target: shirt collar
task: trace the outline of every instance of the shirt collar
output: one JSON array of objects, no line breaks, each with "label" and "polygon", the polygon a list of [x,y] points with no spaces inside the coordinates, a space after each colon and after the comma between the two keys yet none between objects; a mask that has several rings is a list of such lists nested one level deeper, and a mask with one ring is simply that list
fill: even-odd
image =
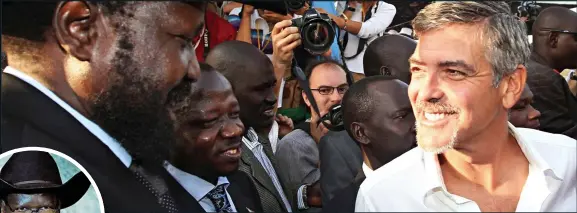
[{"label": "shirt collar", "polygon": [[109,135],[101,128],[95,123],[88,119],[60,98],[53,92],[32,77],[12,67],[8,66],[4,69],[4,73],[12,75],[24,81],[37,89],[47,96],[65,110],[69,113],[111,150],[124,165],[128,168],[132,162],[132,158],[124,148],[113,138]]},{"label": "shirt collar", "polygon": [[225,190],[230,184],[226,176],[222,176],[218,177],[217,184],[216,186],[199,177],[183,171],[173,166],[169,162],[165,161],[164,164],[165,169],[172,175],[183,188],[198,201],[202,200],[205,196],[217,186],[225,184]]},{"label": "shirt collar", "polygon": [[258,140],[258,136],[255,130],[251,127],[250,127],[247,132],[242,138],[243,143],[251,150],[252,150],[260,144]]},{"label": "shirt collar", "polygon": [[364,171],[365,177],[369,178],[367,177],[371,176],[374,171],[363,162],[362,167],[363,173]]},{"label": "shirt collar", "polygon": [[[424,197],[432,194],[437,191],[442,190],[446,194],[457,202],[460,203],[458,196],[452,196],[446,189],[438,160],[438,155],[434,153],[423,152],[423,159],[426,178],[425,179],[426,189],[423,193]],[[552,176],[558,180],[563,180],[556,174],[560,174],[553,170],[548,164],[535,150],[531,143],[528,143],[526,138],[521,135],[511,123],[508,124],[509,133],[514,136],[530,165],[532,165],[536,168],[538,172],[544,176]]]}]

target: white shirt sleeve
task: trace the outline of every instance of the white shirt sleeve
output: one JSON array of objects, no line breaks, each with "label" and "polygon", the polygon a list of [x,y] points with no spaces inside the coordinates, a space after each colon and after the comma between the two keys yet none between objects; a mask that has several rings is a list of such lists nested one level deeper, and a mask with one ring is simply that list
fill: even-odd
[{"label": "white shirt sleeve", "polygon": [[394,5],[386,3],[382,1],[379,1],[377,10],[371,17],[371,18],[363,22],[360,30],[357,36],[361,38],[369,38],[377,35],[381,33],[385,32],[386,28],[390,25],[396,13],[396,9]]}]

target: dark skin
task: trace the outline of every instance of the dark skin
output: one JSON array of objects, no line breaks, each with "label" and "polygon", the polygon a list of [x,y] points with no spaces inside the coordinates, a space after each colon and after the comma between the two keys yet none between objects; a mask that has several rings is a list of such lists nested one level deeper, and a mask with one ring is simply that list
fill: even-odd
[{"label": "dark skin", "polygon": [[8,194],[3,202],[2,209],[2,213],[23,212],[21,211],[32,210],[51,209],[56,213],[60,212],[59,200],[54,194],[44,193],[37,194]]},{"label": "dark skin", "polygon": [[179,139],[173,151],[170,162],[175,166],[191,174],[198,176],[211,183],[216,185],[219,176],[226,176],[238,170],[241,153],[241,138],[244,131],[244,126],[239,117],[240,110],[239,105],[233,93],[231,86],[223,75],[215,71],[203,72],[201,78],[192,90],[194,94],[188,96],[184,101],[188,103],[176,103],[188,107],[179,108],[179,110],[171,110],[177,122],[175,129]]},{"label": "dark skin", "polygon": [[533,25],[532,31],[533,37],[533,54],[538,56],[538,62],[543,63],[559,71],[566,69],[573,69],[577,68],[575,61],[577,61],[577,35],[568,33],[553,32],[547,31],[548,29],[559,30],[566,30],[572,32],[577,33],[577,13],[563,7],[548,7],[541,12]]},{"label": "dark skin", "polygon": [[409,85],[411,76],[409,71],[410,65],[408,60],[416,48],[416,42],[413,40],[401,35],[387,35],[378,38],[368,46],[363,59],[363,65],[365,68],[365,75],[368,76],[380,75],[393,76]]},{"label": "dark skin", "polygon": [[407,95],[408,85],[398,80],[386,80],[372,83],[369,87],[369,93],[372,97],[374,109],[369,119],[363,122],[352,122],[350,126],[353,138],[361,144],[361,148],[364,154],[364,160],[373,170],[377,169],[416,146],[416,133],[414,128],[415,120],[410,102]]},{"label": "dark skin", "polygon": [[173,140],[165,105],[168,92],[184,79],[195,81],[199,75],[199,68],[193,45],[190,40],[200,33],[203,25],[204,9],[203,3],[163,2],[141,2],[129,3],[125,16],[105,14],[100,6],[86,1],[60,2],[53,19],[53,30],[46,32],[47,43],[32,43],[28,46],[36,46],[35,54],[41,59],[37,61],[29,61],[18,52],[16,47],[10,45],[15,38],[2,36],[3,45],[15,68],[30,75],[56,94],[71,106],[85,116],[96,123],[123,145],[132,156],[143,160],[160,161],[167,158],[168,146]]},{"label": "dark skin", "polygon": [[528,85],[526,85],[522,93],[520,98],[515,105],[511,108],[509,118],[509,122],[515,126],[515,127],[519,127],[535,129],[539,129],[540,124],[539,122],[539,118],[541,114],[540,112],[531,106],[533,99],[533,94],[530,89]]},{"label": "dark skin", "polygon": [[[274,90],[276,79],[270,59],[251,44],[238,41],[229,41],[221,44],[217,47],[207,56],[206,62],[218,69],[218,64],[225,62],[230,70],[225,71],[226,78],[230,81],[241,108],[240,117],[244,124],[248,127],[252,127],[258,133],[267,135],[275,118],[274,111],[277,100]],[[230,67],[242,67],[241,71],[235,69]]]}]

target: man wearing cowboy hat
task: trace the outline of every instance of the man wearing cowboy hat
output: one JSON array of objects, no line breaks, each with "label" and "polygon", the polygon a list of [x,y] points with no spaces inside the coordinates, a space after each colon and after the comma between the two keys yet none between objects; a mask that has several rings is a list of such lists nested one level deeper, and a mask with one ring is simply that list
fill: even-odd
[{"label": "man wearing cowboy hat", "polygon": [[60,175],[57,165],[53,158],[48,153],[39,151],[29,151],[13,154],[0,171],[0,184],[1,212],[22,212],[55,213],[76,203],[86,192],[90,185],[88,178],[81,172],[73,176],[70,180],[63,184]]}]

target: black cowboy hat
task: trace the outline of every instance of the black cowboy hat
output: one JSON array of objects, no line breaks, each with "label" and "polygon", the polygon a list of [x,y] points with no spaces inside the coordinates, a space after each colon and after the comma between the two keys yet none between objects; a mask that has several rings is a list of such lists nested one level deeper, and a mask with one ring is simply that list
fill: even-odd
[{"label": "black cowboy hat", "polygon": [[84,173],[80,172],[72,177],[70,180],[63,184],[60,175],[58,168],[54,159],[48,153],[40,151],[27,151],[13,154],[0,171],[0,195],[3,199],[8,194],[20,193],[24,194],[45,193],[52,193],[56,195],[60,201],[62,210],[76,203],[86,192],[90,186],[90,182]]}]

